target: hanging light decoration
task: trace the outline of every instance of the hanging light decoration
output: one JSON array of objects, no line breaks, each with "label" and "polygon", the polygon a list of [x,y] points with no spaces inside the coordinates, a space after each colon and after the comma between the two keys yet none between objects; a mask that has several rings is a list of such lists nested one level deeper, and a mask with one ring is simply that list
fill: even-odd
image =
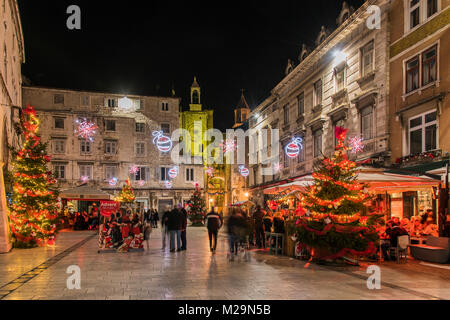
[{"label": "hanging light decoration", "polygon": [[108,181],[110,186],[116,186],[118,182],[118,179],[115,177],[112,178]]},{"label": "hanging light decoration", "polygon": [[250,172],[248,171],[250,170],[243,165],[240,165],[239,167],[239,171],[242,176],[244,177],[248,177]]},{"label": "hanging light decoration", "polygon": [[214,175],[214,168],[210,167],[207,167],[206,170],[205,170],[208,176],[211,177]]},{"label": "hanging light decoration", "polygon": [[283,166],[278,162],[279,163],[275,163],[273,167],[273,169],[275,173],[279,173],[283,168]]},{"label": "hanging light decoration", "polygon": [[220,144],[220,145],[223,149],[224,153],[234,152],[236,149],[237,148],[234,139],[226,139],[225,141]]},{"label": "hanging light decoration", "polygon": [[88,183],[90,179],[89,180],[89,176],[81,176],[81,178],[80,178],[83,184],[84,183]]},{"label": "hanging light decoration", "polygon": [[174,166],[174,167],[168,170],[168,174],[171,179],[175,179],[178,175],[179,171],[179,167],[178,166]]},{"label": "hanging light decoration", "polygon": [[138,180],[138,184],[141,188],[142,187],[145,185],[145,181],[144,180],[140,180],[139,182]]},{"label": "hanging light decoration", "polygon": [[129,171],[130,174],[136,175],[140,170],[138,166],[134,165],[132,166],[131,167]]},{"label": "hanging light decoration", "polygon": [[74,122],[77,124],[77,128],[75,132],[79,137],[84,139],[87,141],[92,142],[94,141],[94,137],[98,129],[98,127],[95,123],[91,122],[84,118],[85,119],[78,119]]},{"label": "hanging light decoration", "polygon": [[173,186],[171,181],[168,180],[164,182],[164,184],[166,188],[167,189],[171,189],[172,187]]},{"label": "hanging light decoration", "polygon": [[155,144],[159,151],[165,153],[169,152],[172,148],[173,144],[172,140],[168,137],[164,135],[165,134],[161,131],[155,131],[152,133],[154,137],[153,142]]},{"label": "hanging light decoration", "polygon": [[299,137],[294,137],[289,144],[286,145],[285,150],[286,155],[290,158],[296,158],[298,157],[300,152],[303,148],[303,139]]},{"label": "hanging light decoration", "polygon": [[363,151],[364,148],[363,139],[359,137],[352,137],[349,142],[349,146],[351,147],[352,151],[352,153],[356,153],[355,154]]}]

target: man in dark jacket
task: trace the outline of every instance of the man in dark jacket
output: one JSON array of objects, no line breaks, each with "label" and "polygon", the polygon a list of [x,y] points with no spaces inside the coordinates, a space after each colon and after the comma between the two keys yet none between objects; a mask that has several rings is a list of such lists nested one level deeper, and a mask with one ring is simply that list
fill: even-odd
[{"label": "man in dark jacket", "polygon": [[392,247],[397,247],[398,241],[398,237],[404,235],[408,235],[408,233],[404,228],[400,227],[400,224],[396,222],[391,222],[388,226],[385,232],[387,237],[388,240],[389,238],[389,242],[386,243],[381,245],[381,249],[383,254],[384,260],[388,260],[387,261],[391,260],[391,258],[389,254],[389,248]]},{"label": "man in dark jacket", "polygon": [[166,240],[168,233],[167,222],[171,211],[170,210],[169,206],[167,206],[166,210],[163,215],[161,221],[162,242],[162,250],[165,250],[166,246]]},{"label": "man in dark jacket", "polygon": [[258,248],[262,248],[263,246],[264,232],[264,226],[263,222],[264,214],[260,206],[257,206],[253,216],[254,220],[255,229],[256,237],[256,244]]},{"label": "man in dark jacket", "polygon": [[[210,249],[211,253],[215,253],[217,245],[217,241],[218,233],[219,229],[222,227],[223,223],[223,219],[219,214],[214,212],[214,207],[212,207],[211,212],[208,213],[205,218],[205,224],[208,230]],[[214,246],[213,243],[213,238],[214,240]]]},{"label": "man in dark jacket", "polygon": [[171,211],[169,215],[168,214],[167,225],[168,231],[170,235],[170,252],[175,252],[175,238],[176,236],[177,246],[177,251],[181,251],[182,250],[181,245],[181,241],[182,219],[182,214],[180,208],[176,208]]},{"label": "man in dark jacket", "polygon": [[182,224],[181,233],[181,244],[182,244],[181,248],[183,251],[187,250],[187,216],[188,218],[187,212],[180,204],[179,207],[181,214],[181,220]]}]

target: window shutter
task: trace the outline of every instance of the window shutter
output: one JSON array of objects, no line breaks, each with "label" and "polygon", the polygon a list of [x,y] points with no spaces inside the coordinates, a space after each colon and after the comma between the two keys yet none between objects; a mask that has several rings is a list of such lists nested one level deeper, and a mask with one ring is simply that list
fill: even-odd
[{"label": "window shutter", "polygon": [[160,170],[162,170],[158,167],[156,167],[155,170],[155,180],[158,180],[156,181],[160,180]]},{"label": "window shutter", "polygon": [[150,181],[150,168],[146,167],[145,170],[145,178],[144,180],[146,181]]}]

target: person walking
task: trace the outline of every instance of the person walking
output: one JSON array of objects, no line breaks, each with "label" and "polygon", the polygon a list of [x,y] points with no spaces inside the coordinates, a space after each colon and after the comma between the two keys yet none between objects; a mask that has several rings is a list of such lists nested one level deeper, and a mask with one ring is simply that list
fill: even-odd
[{"label": "person walking", "polygon": [[254,220],[255,231],[256,237],[256,244],[258,248],[263,248],[264,246],[264,222],[263,224],[264,213],[261,208],[262,207],[258,205],[256,208],[256,211],[255,211],[253,216]]},{"label": "person walking", "polygon": [[157,210],[155,208],[153,216],[153,224],[154,228],[158,228],[159,214]]},{"label": "person walking", "polygon": [[209,242],[210,246],[210,250],[214,255],[216,250],[217,244],[218,232],[221,227],[222,227],[223,223],[223,218],[218,214],[214,211],[214,207],[212,207],[210,212],[206,215],[205,220],[205,224],[208,230]]},{"label": "person walking", "polygon": [[187,216],[188,218],[187,212],[182,206],[180,203],[179,207],[181,214],[182,227],[181,230],[181,241],[182,245],[181,247],[182,251],[186,251],[187,249]]},{"label": "person walking", "polygon": [[181,245],[181,239],[182,219],[182,215],[181,211],[178,207],[174,209],[173,209],[168,216],[167,225],[170,236],[170,252],[175,252],[175,238],[176,236],[177,246],[177,251],[181,251],[182,250]]},{"label": "person walking", "polygon": [[162,250],[165,250],[166,246],[166,239],[168,235],[168,220],[170,213],[170,209],[168,205],[162,217],[161,222],[162,241]]}]

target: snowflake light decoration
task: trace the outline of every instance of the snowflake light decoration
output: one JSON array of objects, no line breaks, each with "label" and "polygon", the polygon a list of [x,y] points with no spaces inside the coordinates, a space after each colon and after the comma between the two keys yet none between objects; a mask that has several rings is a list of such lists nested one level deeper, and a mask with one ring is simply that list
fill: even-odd
[{"label": "snowflake light decoration", "polygon": [[276,173],[280,172],[283,168],[282,164],[278,163],[275,163],[273,167],[275,173]]},{"label": "snowflake light decoration", "polygon": [[145,181],[141,180],[138,182],[138,184],[141,188],[142,187],[145,185]]},{"label": "snowflake light decoration", "polygon": [[94,137],[98,129],[98,127],[95,123],[91,122],[86,119],[78,119],[75,121],[78,126],[75,132],[79,137],[84,139],[87,141],[92,142],[94,141]]},{"label": "snowflake light decoration", "polygon": [[206,170],[205,170],[208,176],[211,177],[214,175],[214,168],[210,167],[207,167]]},{"label": "snowflake light decoration", "polygon": [[81,179],[82,182],[85,183],[89,182],[89,180],[90,180],[88,176],[82,176]]},{"label": "snowflake light decoration", "polygon": [[226,139],[225,141],[220,144],[220,145],[223,149],[224,153],[234,152],[236,149],[237,148],[234,139]]},{"label": "snowflake light decoration", "polygon": [[350,139],[349,144],[352,149],[352,153],[358,153],[363,151],[364,147],[363,143],[363,139],[358,137],[355,137]]},{"label": "snowflake light decoration", "polygon": [[129,173],[135,175],[140,171],[140,170],[138,166],[134,165],[130,168]]},{"label": "snowflake light decoration", "polygon": [[118,179],[115,177],[114,177],[108,181],[110,186],[116,186],[118,182]]}]

